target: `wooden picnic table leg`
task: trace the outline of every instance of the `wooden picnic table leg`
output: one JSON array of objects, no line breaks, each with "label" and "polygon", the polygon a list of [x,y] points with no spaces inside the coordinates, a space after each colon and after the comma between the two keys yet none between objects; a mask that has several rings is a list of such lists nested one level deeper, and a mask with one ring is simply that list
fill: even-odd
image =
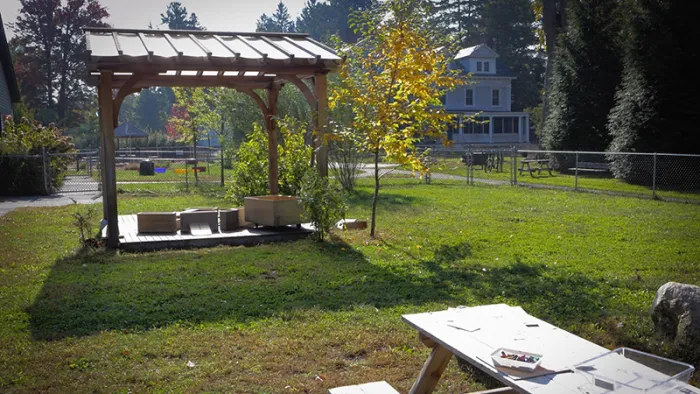
[{"label": "wooden picnic table leg", "polygon": [[450,351],[436,343],[435,344],[430,355],[426,361],[417,379],[408,394],[428,394],[432,393],[446,368],[451,358],[452,354]]}]

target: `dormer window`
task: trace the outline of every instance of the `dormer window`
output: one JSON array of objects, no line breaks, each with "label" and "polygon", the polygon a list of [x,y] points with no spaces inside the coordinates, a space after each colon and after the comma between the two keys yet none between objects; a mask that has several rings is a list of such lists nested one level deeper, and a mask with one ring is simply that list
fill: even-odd
[{"label": "dormer window", "polygon": [[490,72],[490,62],[484,62],[484,72]]},{"label": "dormer window", "polygon": [[477,72],[481,72],[482,70],[482,63],[481,61],[477,61],[476,64],[476,70]]}]

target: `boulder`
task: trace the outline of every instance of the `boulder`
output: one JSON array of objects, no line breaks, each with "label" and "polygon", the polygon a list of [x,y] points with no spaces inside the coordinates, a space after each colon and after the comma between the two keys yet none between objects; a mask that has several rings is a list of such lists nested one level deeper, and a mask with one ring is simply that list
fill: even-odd
[{"label": "boulder", "polygon": [[652,303],[651,312],[656,331],[663,336],[674,341],[678,346],[693,347],[700,351],[700,287],[691,285],[673,282],[668,282],[659,288]]}]

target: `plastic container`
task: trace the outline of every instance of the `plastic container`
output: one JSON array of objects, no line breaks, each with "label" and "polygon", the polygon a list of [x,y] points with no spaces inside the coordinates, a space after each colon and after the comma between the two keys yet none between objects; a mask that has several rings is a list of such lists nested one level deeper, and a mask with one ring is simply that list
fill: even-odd
[{"label": "plastic container", "polygon": [[[491,358],[496,366],[512,368],[524,371],[531,372],[537,368],[541,362],[543,355],[505,348],[500,348],[491,354]],[[502,357],[503,353],[511,355],[523,356],[527,358],[534,358],[535,360],[530,362],[520,361]]]},{"label": "plastic container", "polygon": [[155,169],[155,173],[160,174],[166,173],[166,168],[160,168],[156,167]]},{"label": "plastic container", "polygon": [[694,371],[694,367],[688,364],[668,359],[628,348],[619,348],[594,358],[575,365],[574,370],[586,377],[593,392],[600,393],[618,392],[623,393],[667,393],[688,382]]}]

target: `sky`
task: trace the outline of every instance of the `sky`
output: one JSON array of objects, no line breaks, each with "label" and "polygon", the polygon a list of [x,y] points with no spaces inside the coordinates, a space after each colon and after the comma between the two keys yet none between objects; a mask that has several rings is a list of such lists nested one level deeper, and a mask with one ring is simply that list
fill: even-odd
[{"label": "sky", "polygon": [[[263,12],[269,15],[273,13],[279,0],[180,0],[190,13],[196,13],[201,24],[209,30],[216,31],[255,31],[257,20]],[[160,14],[165,12],[167,5],[172,0],[100,0],[101,4],[107,8],[110,15],[106,22],[117,28],[147,28],[150,21],[155,26],[160,24]],[[21,5],[19,0],[0,0],[0,12],[4,23],[16,21]],[[299,14],[306,0],[283,0],[284,4],[288,7],[290,15],[295,19]],[[13,34],[9,28],[4,27],[9,39]]]}]

